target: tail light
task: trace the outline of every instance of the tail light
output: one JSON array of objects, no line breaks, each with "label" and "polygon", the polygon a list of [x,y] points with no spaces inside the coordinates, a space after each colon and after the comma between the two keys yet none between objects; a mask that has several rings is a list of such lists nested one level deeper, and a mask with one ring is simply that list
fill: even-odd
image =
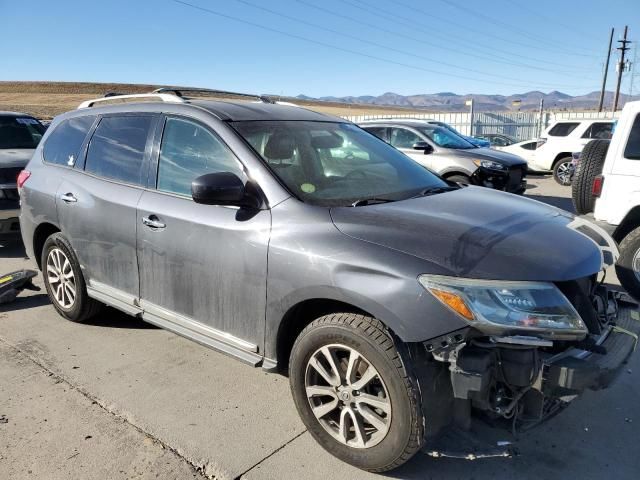
[{"label": "tail light", "polygon": [[604,182],[604,177],[603,175],[599,175],[594,178],[594,179],[592,187],[592,195],[595,197],[600,197],[602,190]]},{"label": "tail light", "polygon": [[17,177],[17,185],[18,189],[22,188],[25,183],[29,178],[31,176],[31,172],[27,170],[21,170]]}]

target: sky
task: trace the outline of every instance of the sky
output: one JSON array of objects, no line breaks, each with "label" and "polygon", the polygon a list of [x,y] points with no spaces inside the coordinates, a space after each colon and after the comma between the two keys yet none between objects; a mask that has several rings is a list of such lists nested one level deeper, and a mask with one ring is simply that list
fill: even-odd
[{"label": "sky", "polygon": [[[625,23],[629,25],[629,40],[640,40],[640,0],[384,0],[111,0],[107,2],[94,0],[0,0],[0,31],[3,42],[0,58],[0,80],[82,81],[165,84],[295,96],[302,93],[311,96],[379,95],[391,91],[402,95],[439,92],[503,94],[558,90],[573,95],[599,90],[611,26],[616,29],[614,41],[621,37]],[[612,60],[607,88],[614,89],[615,68]],[[627,94],[631,85],[631,74],[625,75],[622,91]],[[640,64],[634,82],[635,93],[640,93]],[[633,42],[630,59],[634,58]]]}]

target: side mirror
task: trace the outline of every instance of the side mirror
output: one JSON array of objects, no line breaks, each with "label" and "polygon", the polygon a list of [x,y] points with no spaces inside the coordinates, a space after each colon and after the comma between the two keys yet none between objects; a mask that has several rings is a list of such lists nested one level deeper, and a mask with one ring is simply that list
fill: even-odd
[{"label": "side mirror", "polygon": [[192,197],[194,202],[209,205],[219,205],[234,206],[250,208],[259,208],[260,204],[260,200],[256,195],[250,194],[240,178],[235,174],[228,172],[220,172],[214,173],[206,174],[196,178],[191,185]]},{"label": "side mirror", "polygon": [[425,154],[428,154],[433,153],[433,148],[428,142],[422,141],[420,141],[413,144],[412,149],[417,150],[423,150]]}]

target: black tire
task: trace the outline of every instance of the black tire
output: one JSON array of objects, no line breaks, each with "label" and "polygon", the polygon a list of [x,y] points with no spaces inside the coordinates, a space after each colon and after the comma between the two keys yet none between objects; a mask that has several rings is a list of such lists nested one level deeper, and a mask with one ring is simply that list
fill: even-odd
[{"label": "black tire", "polygon": [[[616,265],[616,273],[621,284],[630,295],[640,302],[640,272],[634,272],[634,258],[640,255],[640,226],[629,233],[621,242],[619,246],[620,252],[620,256]],[[639,267],[636,264],[636,269]]]},{"label": "black tire", "polygon": [[553,177],[556,182],[557,183],[563,186],[567,186],[571,185],[571,178],[568,174],[567,169],[571,166],[572,158],[571,156],[565,156],[567,157],[562,157],[555,162],[553,169]]},{"label": "black tire", "polygon": [[586,214],[594,211],[595,199],[592,194],[593,183],[596,176],[602,173],[604,163],[611,140],[598,140],[591,141],[584,147],[580,156],[580,161],[576,170],[572,184],[572,201],[577,214]]},{"label": "black tire", "polygon": [[[423,418],[416,383],[405,368],[391,334],[379,320],[362,315],[347,313],[337,313],[318,318],[305,328],[296,340],[291,353],[289,366],[291,390],[298,411],[309,432],[324,449],[341,460],[364,470],[372,472],[384,472],[398,467],[410,459],[423,445]],[[329,345],[347,346],[363,356],[367,363],[376,369],[385,386],[391,413],[385,437],[371,447],[357,448],[344,444],[330,434],[315,416],[306,393],[306,383],[310,359],[323,347]],[[361,407],[353,407],[356,412]],[[353,399],[358,399],[355,392]]]},{"label": "black tire", "polygon": [[457,174],[446,177],[447,182],[448,181],[458,183],[464,185],[469,185],[471,184],[471,180],[468,176],[461,174]]},{"label": "black tire", "polygon": [[[89,319],[98,313],[101,309],[103,304],[89,297],[86,290],[86,286],[79,263],[70,244],[61,233],[55,233],[48,237],[44,245],[41,259],[41,263],[45,287],[50,300],[60,315],[71,321],[80,323]],[[73,281],[75,292],[75,297],[72,304],[64,306],[57,300],[52,287],[48,270],[48,261],[50,254],[54,249],[62,252],[70,264],[70,270],[73,274]]]}]

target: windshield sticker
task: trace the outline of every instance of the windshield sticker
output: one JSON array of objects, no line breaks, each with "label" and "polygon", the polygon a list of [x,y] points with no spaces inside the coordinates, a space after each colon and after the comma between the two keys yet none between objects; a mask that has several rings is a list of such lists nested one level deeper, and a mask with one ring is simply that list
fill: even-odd
[{"label": "windshield sticker", "polygon": [[314,193],[316,189],[316,188],[313,184],[307,183],[305,183],[300,186],[301,190],[305,193]]},{"label": "windshield sticker", "polygon": [[16,121],[21,124],[28,125],[38,125],[39,122],[35,119],[31,118],[16,118]]}]

